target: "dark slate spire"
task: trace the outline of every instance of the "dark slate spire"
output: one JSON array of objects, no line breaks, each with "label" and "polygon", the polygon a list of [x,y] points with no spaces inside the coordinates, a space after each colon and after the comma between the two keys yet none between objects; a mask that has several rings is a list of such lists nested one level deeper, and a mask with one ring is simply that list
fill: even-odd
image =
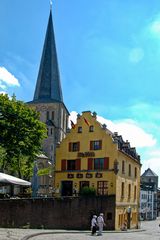
[{"label": "dark slate spire", "polygon": [[63,102],[63,99],[61,86],[59,73],[57,56],[56,49],[54,33],[52,17],[52,13],[50,10],[50,14],[47,28],[45,40],[43,50],[40,66],[37,81],[33,102]]}]

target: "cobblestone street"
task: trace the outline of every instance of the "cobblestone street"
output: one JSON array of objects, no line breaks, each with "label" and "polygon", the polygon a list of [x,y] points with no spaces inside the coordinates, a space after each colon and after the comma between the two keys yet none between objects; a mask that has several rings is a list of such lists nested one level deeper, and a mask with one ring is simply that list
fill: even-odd
[{"label": "cobblestone street", "polygon": [[160,235],[159,220],[158,219],[154,221],[142,222],[141,225],[141,230],[134,231],[120,232],[105,232],[104,231],[103,236],[91,236],[89,231],[74,231],[56,230],[52,230],[22,229],[7,229],[1,228],[0,231],[0,240],[25,240],[29,239],[34,240],[55,240],[63,240],[61,239],[70,240],[74,239],[79,240],[85,239],[87,240],[95,238],[99,238],[102,240],[112,239],[113,240],[126,240],[135,239],[142,240],[140,239],[151,240],[149,239],[155,240],[160,239]]}]

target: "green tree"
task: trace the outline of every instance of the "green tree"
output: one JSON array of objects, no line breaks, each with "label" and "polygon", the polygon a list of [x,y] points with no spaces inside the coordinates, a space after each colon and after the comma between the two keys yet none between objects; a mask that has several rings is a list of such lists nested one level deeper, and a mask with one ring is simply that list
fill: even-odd
[{"label": "green tree", "polygon": [[42,141],[46,136],[46,128],[44,123],[40,122],[39,117],[39,113],[32,108],[31,108],[23,102],[16,99],[14,95],[10,100],[7,94],[5,95],[0,94],[0,144],[1,148],[5,150],[5,156],[2,157],[0,162],[1,166],[0,167],[3,171],[5,170],[10,173],[13,173],[20,177],[24,177],[27,179],[30,177],[34,160],[37,154],[41,152]]},{"label": "green tree", "polygon": [[3,162],[6,157],[6,153],[5,149],[0,146],[0,170],[1,172],[1,167],[3,164]]},{"label": "green tree", "polygon": [[82,188],[80,192],[80,195],[84,197],[89,197],[96,196],[96,192],[95,188],[86,186]]}]

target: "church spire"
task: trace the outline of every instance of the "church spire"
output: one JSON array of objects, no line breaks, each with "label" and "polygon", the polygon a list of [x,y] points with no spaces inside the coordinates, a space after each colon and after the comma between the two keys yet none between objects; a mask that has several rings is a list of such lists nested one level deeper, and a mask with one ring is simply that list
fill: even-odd
[{"label": "church spire", "polygon": [[63,99],[61,85],[59,72],[58,63],[57,57],[55,40],[54,33],[52,17],[52,1],[50,1],[50,13],[48,23],[43,50],[37,81],[33,102],[44,102],[42,103],[49,102],[62,102],[63,104]]}]

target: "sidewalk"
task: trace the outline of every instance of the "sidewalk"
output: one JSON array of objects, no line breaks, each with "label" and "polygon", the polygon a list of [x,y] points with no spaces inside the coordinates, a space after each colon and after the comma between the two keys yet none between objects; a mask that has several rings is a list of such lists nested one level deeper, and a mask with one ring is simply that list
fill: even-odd
[{"label": "sidewalk", "polygon": [[[46,236],[47,234],[48,236],[47,240],[48,239],[54,239],[53,235],[58,235],[58,234],[62,236],[67,236],[74,235],[74,237],[76,233],[76,236],[84,234],[83,235],[92,237],[94,236],[91,236],[91,231],[87,231],[65,230],[51,230],[53,231],[49,231],[39,232],[28,235],[21,239],[21,240],[36,239],[41,239],[40,236],[42,236],[44,240],[44,235],[46,240]],[[105,236],[112,234],[121,234],[125,233],[123,234],[130,233],[136,233],[141,232],[146,230],[142,229],[130,229],[132,230],[122,231],[103,231],[103,235],[107,235]],[[52,234],[52,238],[51,237]],[[123,237],[124,239],[124,236]]]},{"label": "sidewalk", "polygon": [[[46,240],[51,239],[55,239],[55,235],[56,237],[56,239],[66,239],[66,236],[68,240],[69,239],[75,238],[75,233],[76,235],[76,239],[81,239],[81,237],[85,238],[92,237],[94,236],[91,236],[91,231],[65,230],[54,230],[34,229],[15,229],[9,228],[11,229],[5,228],[0,228],[0,240],[7,240],[11,239],[18,240],[26,240],[30,239],[33,240],[44,239]],[[136,230],[118,231],[104,231],[104,236],[112,234],[118,234],[123,235],[123,239],[124,237],[123,232],[124,234],[129,233],[145,231],[142,229],[134,229]],[[103,238],[102,236],[101,240]]]}]

